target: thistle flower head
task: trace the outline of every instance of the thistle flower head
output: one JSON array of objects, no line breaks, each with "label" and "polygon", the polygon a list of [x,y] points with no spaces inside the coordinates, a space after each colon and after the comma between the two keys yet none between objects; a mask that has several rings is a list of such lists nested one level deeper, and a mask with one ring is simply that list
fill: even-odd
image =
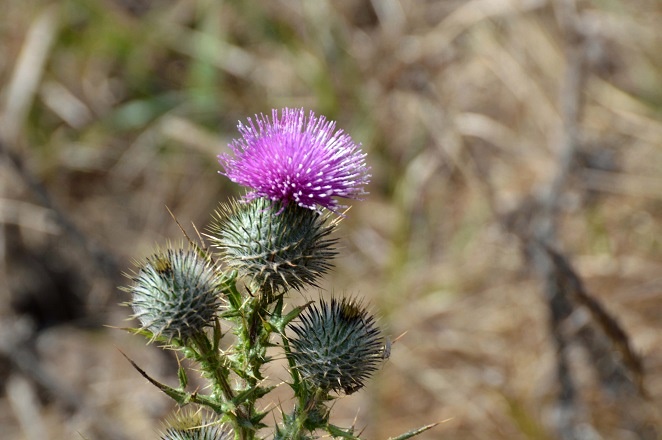
[{"label": "thistle flower head", "polygon": [[221,303],[222,278],[209,263],[192,250],[169,250],[159,251],[139,264],[139,268],[133,279],[133,285],[127,289],[132,295],[130,304],[134,312],[134,317],[138,318],[143,328],[148,330],[156,337],[163,336],[169,340],[176,338],[184,340],[203,331],[204,327],[211,326]]},{"label": "thistle flower head", "polygon": [[262,114],[256,115],[255,120],[248,118],[248,124],[239,123],[238,129],[243,138],[235,140],[229,145],[235,157],[225,154],[217,156],[226,176],[234,182],[251,189],[246,196],[247,200],[262,197],[287,204],[294,203],[302,207],[314,210],[325,208],[337,213],[342,207],[335,198],[355,199],[365,194],[364,187],[370,180],[369,170],[365,163],[365,155],[349,135],[336,128],[335,122],[326,120],[325,116],[317,116],[312,112],[306,117],[303,109],[284,108],[279,115],[277,110],[273,110],[271,119]]},{"label": "thistle flower head", "polygon": [[364,382],[377,368],[384,358],[384,339],[371,314],[355,299],[345,298],[340,300],[332,299],[330,303],[323,300],[317,305],[313,305],[301,314],[300,323],[289,326],[296,336],[290,339],[291,357],[304,380],[325,391],[341,391],[347,394],[351,394],[364,386]]},{"label": "thistle flower head", "polygon": [[258,198],[249,203],[239,203],[235,202],[221,206],[210,234],[213,245],[220,250],[222,258],[227,265],[250,279],[252,283],[267,293],[279,294],[289,289],[299,290],[307,285],[316,285],[316,280],[331,268],[331,259],[337,254],[333,247],[337,240],[329,237],[337,225],[338,220],[329,220],[328,216],[296,205],[284,206],[280,203]]},{"label": "thistle flower head", "polygon": [[161,440],[230,440],[234,439],[234,435],[228,427],[211,417],[207,417],[199,412],[194,412],[186,411],[172,416],[165,424],[165,430],[161,436]]}]

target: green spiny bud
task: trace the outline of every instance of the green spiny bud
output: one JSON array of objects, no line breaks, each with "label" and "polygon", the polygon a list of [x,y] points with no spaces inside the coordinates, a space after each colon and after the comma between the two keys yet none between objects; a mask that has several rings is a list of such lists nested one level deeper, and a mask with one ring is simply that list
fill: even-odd
[{"label": "green spiny bud", "polygon": [[165,431],[161,434],[161,440],[230,440],[235,437],[229,428],[212,418],[203,415],[199,412],[194,413],[190,412],[183,412],[175,415],[166,421]]},{"label": "green spiny bud", "polygon": [[318,304],[310,307],[300,315],[300,323],[289,326],[296,336],[290,339],[292,359],[304,380],[316,387],[325,391],[341,391],[347,394],[351,394],[364,386],[364,382],[377,368],[384,358],[384,339],[372,316],[357,300],[350,298],[337,299],[333,298],[329,304],[323,300]]},{"label": "green spiny bud", "polygon": [[132,295],[130,304],[143,329],[150,331],[156,337],[162,336],[170,340],[177,338],[183,340],[204,331],[204,327],[213,325],[215,316],[221,304],[222,278],[210,263],[201,257],[193,250],[175,250],[169,249],[165,252],[159,251],[139,264],[139,268],[133,279],[133,285],[127,289]]},{"label": "green spiny bud", "polygon": [[298,290],[307,285],[316,286],[316,280],[331,268],[331,260],[336,254],[334,246],[338,239],[329,238],[339,220],[328,221],[328,215],[323,215],[318,212],[292,204],[284,205],[279,202],[259,198],[247,203],[234,202],[222,206],[216,214],[216,221],[210,236],[215,246],[220,250],[223,259],[229,266],[250,279],[252,284],[269,294],[278,294],[292,288]]}]

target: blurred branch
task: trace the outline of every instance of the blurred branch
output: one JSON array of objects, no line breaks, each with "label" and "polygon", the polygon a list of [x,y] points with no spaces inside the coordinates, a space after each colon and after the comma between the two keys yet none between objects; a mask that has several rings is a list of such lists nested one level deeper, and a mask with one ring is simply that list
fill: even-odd
[{"label": "blurred branch", "polygon": [[[598,300],[586,291],[580,278],[567,260],[562,254],[538,242],[533,248],[535,252],[544,252],[545,263],[550,265],[549,271],[545,273],[545,286],[550,312],[550,329],[557,347],[557,375],[560,387],[559,402],[560,411],[558,423],[559,433],[562,439],[582,439],[580,422],[587,423],[576,419],[577,413],[580,403],[576,398],[577,394],[567,354],[568,348],[577,343],[586,351],[591,367],[595,370],[601,388],[617,399],[619,405],[622,410],[621,421],[640,438],[655,438],[646,426],[645,418],[638,409],[638,397],[646,395],[643,385],[643,365],[641,360],[632,348],[628,336],[617,321],[601,304]],[[583,313],[587,309],[589,314]]]},{"label": "blurred branch", "polygon": [[[588,341],[586,348],[590,351],[604,388],[611,389],[618,393],[635,394],[638,390],[643,396],[645,392],[642,386],[643,374],[643,365],[641,359],[633,350],[627,335],[615,318],[593,297],[586,291],[580,278],[563,255],[549,248],[545,248],[547,253],[553,264],[553,278],[548,284],[553,284],[563,291],[574,303],[584,306],[589,312],[592,320],[607,338],[600,338],[599,334],[592,327],[584,326],[577,331],[580,335],[580,339]],[[621,362],[615,362],[613,351],[619,354]]]},{"label": "blurred branch", "polygon": [[557,359],[556,372],[559,386],[558,403],[559,409],[557,427],[560,438],[569,440],[580,439],[579,428],[580,403],[577,398],[576,387],[568,358],[568,348],[572,342],[571,336],[562,331],[563,324],[572,313],[575,307],[567,295],[563,278],[559,278],[551,254],[545,244],[554,242],[556,237],[556,222],[558,217],[559,203],[564,188],[570,176],[578,147],[583,85],[585,80],[584,47],[577,18],[577,12],[574,0],[561,0],[555,3],[558,21],[566,36],[565,53],[566,68],[560,92],[560,107],[562,128],[555,174],[549,183],[539,195],[536,201],[539,209],[532,219],[533,241],[524,236],[524,244],[532,258],[534,267],[544,281],[550,319],[550,330],[555,342]]},{"label": "blurred branch", "polygon": [[[627,334],[612,315],[585,289],[580,277],[562,253],[554,249],[557,241],[557,223],[560,213],[561,200],[568,182],[578,170],[576,158],[580,142],[584,87],[586,80],[586,49],[588,36],[574,0],[558,0],[554,5],[558,23],[565,36],[564,55],[566,67],[559,94],[559,105],[562,122],[553,177],[536,193],[524,199],[513,215],[502,217],[497,212],[493,188],[482,177],[483,189],[495,213],[501,217],[505,228],[517,236],[522,244],[527,261],[543,281],[549,316],[550,332],[556,347],[556,372],[558,387],[558,417],[555,422],[559,438],[566,440],[584,439],[588,421],[583,419],[574,369],[568,354],[570,346],[579,345],[587,354],[590,365],[596,372],[602,389],[617,397],[621,411],[620,422],[640,438],[654,438],[655,433],[646,427],[646,422],[637,409],[638,399],[645,394],[642,384],[643,368],[641,360],[633,350]],[[478,162],[474,160],[479,174],[485,175]]]},{"label": "blurred branch", "polygon": [[565,186],[571,174],[579,143],[581,110],[583,102],[583,89],[586,78],[585,65],[585,46],[581,23],[579,19],[574,0],[560,0],[555,3],[557,15],[560,26],[565,33],[565,56],[566,68],[560,91],[560,108],[562,124],[556,166],[556,172],[551,180],[538,196],[538,203],[540,210],[537,220],[538,224],[534,234],[537,239],[543,242],[553,242],[556,232],[554,224],[558,213],[559,202]]}]

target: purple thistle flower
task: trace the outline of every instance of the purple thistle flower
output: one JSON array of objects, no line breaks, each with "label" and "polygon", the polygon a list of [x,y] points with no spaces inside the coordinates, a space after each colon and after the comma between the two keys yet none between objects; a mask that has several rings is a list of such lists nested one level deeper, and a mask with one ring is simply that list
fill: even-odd
[{"label": "purple thistle flower", "polygon": [[363,188],[369,181],[370,177],[360,145],[355,143],[349,135],[339,129],[335,129],[336,124],[322,116],[316,116],[312,111],[307,118],[303,109],[284,108],[279,118],[277,110],[273,110],[271,120],[262,114],[256,115],[255,122],[249,117],[247,126],[240,122],[237,126],[242,138],[233,140],[229,145],[235,157],[225,154],[217,156],[224,170],[223,174],[234,182],[251,189],[244,198],[248,201],[261,197],[287,204],[293,202],[305,208],[317,211],[321,207],[337,213],[343,206],[338,204],[336,198],[357,199],[366,193]]}]

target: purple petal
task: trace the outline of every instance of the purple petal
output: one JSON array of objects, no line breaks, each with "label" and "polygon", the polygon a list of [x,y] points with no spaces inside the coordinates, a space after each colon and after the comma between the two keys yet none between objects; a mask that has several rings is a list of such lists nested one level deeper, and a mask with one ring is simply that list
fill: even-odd
[{"label": "purple petal", "polygon": [[349,135],[335,128],[335,122],[326,120],[324,116],[316,116],[312,111],[306,118],[303,109],[284,108],[279,119],[278,110],[273,110],[271,119],[263,115],[256,115],[255,121],[249,118],[247,124],[238,123],[238,129],[242,137],[234,140],[230,144],[233,155],[223,154],[218,157],[226,176],[234,182],[251,189],[246,196],[247,200],[262,197],[286,203],[294,202],[303,207],[316,210],[323,207],[337,213],[344,207],[338,204],[337,198],[357,199],[367,193],[363,190],[371,178],[360,144],[356,144]]}]

